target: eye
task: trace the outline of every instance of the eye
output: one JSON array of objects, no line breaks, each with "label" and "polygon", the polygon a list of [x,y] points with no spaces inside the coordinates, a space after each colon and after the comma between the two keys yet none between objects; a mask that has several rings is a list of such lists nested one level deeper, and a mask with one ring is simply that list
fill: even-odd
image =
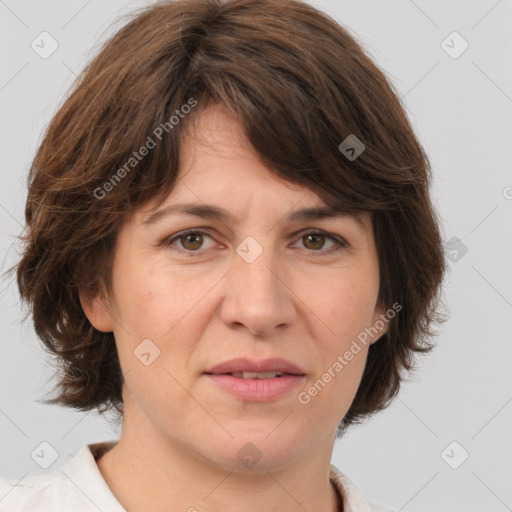
[{"label": "eye", "polygon": [[[328,234],[321,231],[310,231],[302,234],[299,240],[304,241],[305,249],[315,252],[321,252],[325,254],[329,254],[336,251],[348,246],[347,242],[342,239],[337,237],[333,235]],[[326,240],[332,241],[333,245],[327,250],[321,250],[324,245]]]},{"label": "eye", "polygon": [[[213,240],[212,236],[204,231],[191,229],[186,231],[181,232],[174,236],[165,240],[162,244],[172,250],[186,255],[192,257],[198,256],[202,254],[201,248],[205,250],[213,246],[202,248],[205,238]],[[301,235],[298,240],[303,242],[306,250],[323,254],[329,254],[349,246],[346,241],[336,236],[319,231],[309,231]],[[328,250],[322,250],[326,241],[330,241],[332,244]]]},{"label": "eye", "polygon": [[189,231],[182,232],[163,243],[167,246],[173,246],[174,241],[180,241],[181,246],[170,247],[174,250],[181,253],[190,253],[187,255],[194,256],[197,254],[190,254],[191,253],[198,253],[204,241],[204,236],[213,240],[211,236],[206,233],[202,231],[194,230],[187,230]]}]

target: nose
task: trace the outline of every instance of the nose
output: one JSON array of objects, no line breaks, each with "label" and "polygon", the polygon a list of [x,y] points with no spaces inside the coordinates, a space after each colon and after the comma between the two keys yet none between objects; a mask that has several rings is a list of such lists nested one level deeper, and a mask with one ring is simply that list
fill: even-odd
[{"label": "nose", "polygon": [[272,250],[265,249],[254,261],[249,262],[238,256],[235,257],[234,268],[227,274],[225,284],[226,293],[221,310],[221,319],[229,328],[241,330],[246,329],[253,335],[270,336],[277,330],[281,330],[293,323],[296,316],[296,310],[294,306],[294,296],[291,284],[285,270],[280,268]]}]

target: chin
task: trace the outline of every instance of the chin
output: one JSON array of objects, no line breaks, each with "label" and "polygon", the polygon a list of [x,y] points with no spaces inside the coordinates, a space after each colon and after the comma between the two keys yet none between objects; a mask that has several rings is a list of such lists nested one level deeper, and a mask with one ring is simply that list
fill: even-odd
[{"label": "chin", "polygon": [[252,473],[262,471],[273,471],[285,468],[300,458],[303,447],[308,443],[305,439],[299,439],[291,432],[275,421],[268,421],[267,423],[261,422],[257,429],[249,421],[235,429],[226,427],[233,437],[222,435],[223,439],[209,440],[208,446],[204,447],[203,455],[227,471],[245,472]]}]

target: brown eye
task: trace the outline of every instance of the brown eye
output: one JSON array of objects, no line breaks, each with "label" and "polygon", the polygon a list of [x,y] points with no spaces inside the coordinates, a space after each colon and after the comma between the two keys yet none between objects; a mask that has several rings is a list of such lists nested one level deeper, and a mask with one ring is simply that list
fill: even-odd
[{"label": "brown eye", "polygon": [[[209,246],[203,247],[208,238],[213,242],[213,237],[204,231],[190,230],[177,235],[161,243],[168,248],[190,257],[203,255],[207,249],[213,248],[214,244]],[[316,232],[308,232],[303,235],[297,240],[303,242],[303,249],[317,253],[320,255],[327,255],[342,249],[349,247],[348,243],[344,240],[333,235],[314,231]],[[326,242],[330,242],[331,246],[324,247]]]},{"label": "brown eye", "polygon": [[[196,230],[189,230],[191,231],[184,232],[164,241],[163,244],[168,248],[180,253],[190,256],[198,256],[204,253],[206,249],[212,248],[214,246],[213,239],[208,233]],[[211,241],[209,246],[204,247],[204,246],[209,238]]]},{"label": "brown eye", "polygon": [[326,238],[325,235],[318,233],[311,233],[303,236],[302,239],[305,241],[304,244],[307,249],[316,250],[320,249],[323,247]]},{"label": "brown eye", "polygon": [[191,233],[193,234],[188,234],[178,237],[181,242],[183,248],[187,250],[195,250],[200,248],[203,243],[203,235],[198,233]]},{"label": "brown eye", "polygon": [[[348,247],[348,245],[346,241],[336,236],[319,231],[315,231],[304,233],[299,239],[303,244],[306,250],[326,255]],[[330,242],[331,246],[324,247],[326,241]]]}]

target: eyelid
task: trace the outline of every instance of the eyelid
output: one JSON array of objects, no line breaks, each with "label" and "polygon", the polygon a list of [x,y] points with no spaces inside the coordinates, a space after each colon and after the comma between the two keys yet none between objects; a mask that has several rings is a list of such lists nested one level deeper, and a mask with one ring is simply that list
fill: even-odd
[{"label": "eyelid", "polygon": [[[342,237],[317,228],[305,228],[293,234],[293,238],[298,240],[307,234],[321,235],[335,243],[337,245],[326,250],[303,249],[311,253],[316,253],[320,255],[325,255],[334,253],[342,249],[350,247],[350,244]],[[174,241],[189,234],[196,234],[205,235],[213,239],[210,228],[191,228],[184,230],[165,238],[161,244],[166,248],[170,248]],[[203,254],[207,249],[199,249],[195,251],[191,250],[183,249],[179,247],[175,247],[170,250],[183,254],[194,256]]]},{"label": "eyelid", "polygon": [[312,253],[325,254],[329,254],[335,252],[340,249],[349,247],[348,242],[342,237],[320,229],[314,228],[306,228],[301,230],[293,235],[294,239],[300,240],[304,236],[310,234],[321,235],[330,240],[334,242],[336,246],[326,250],[318,250],[316,251],[311,249],[307,250]]}]

